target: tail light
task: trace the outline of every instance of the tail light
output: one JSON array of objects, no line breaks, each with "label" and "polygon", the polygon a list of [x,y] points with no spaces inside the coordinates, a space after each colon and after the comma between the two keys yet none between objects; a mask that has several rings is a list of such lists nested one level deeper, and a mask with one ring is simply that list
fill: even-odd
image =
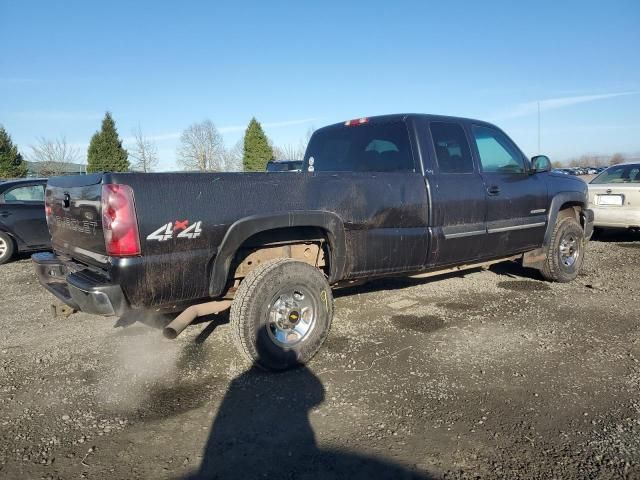
[{"label": "tail light", "polygon": [[134,256],[140,254],[140,242],[132,188],[126,185],[116,184],[104,184],[102,188],[102,222],[107,254],[111,256]]}]

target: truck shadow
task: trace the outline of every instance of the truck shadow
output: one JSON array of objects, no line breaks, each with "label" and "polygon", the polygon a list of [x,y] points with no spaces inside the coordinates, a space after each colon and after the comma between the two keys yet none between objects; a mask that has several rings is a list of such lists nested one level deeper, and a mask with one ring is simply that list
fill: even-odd
[{"label": "truck shadow", "polygon": [[[338,298],[351,295],[375,292],[383,290],[397,290],[444,280],[454,278],[459,278],[474,273],[482,271],[481,267],[440,274],[425,278],[396,277],[374,280],[370,282],[353,286],[343,287],[333,291],[334,298]],[[506,276],[512,278],[517,278],[535,280],[544,280],[538,270],[530,268],[523,267],[521,263],[516,261],[506,261],[489,266],[488,270],[499,276]]]},{"label": "truck shadow", "polygon": [[[125,328],[133,325],[136,323],[141,323],[149,327],[156,329],[161,330],[176,317],[179,313],[165,314],[161,314],[153,312],[135,311],[130,311],[119,317],[113,328]],[[229,312],[228,310],[218,314],[207,315],[196,319],[192,324],[193,325],[204,323],[208,323],[206,327],[202,330],[194,340],[194,343],[199,344],[203,343],[214,331],[219,326],[229,323]]]},{"label": "truck shadow", "polygon": [[310,411],[324,403],[325,390],[320,380],[307,367],[300,367],[294,370],[281,373],[267,373],[254,366],[231,381],[210,431],[199,469],[185,478],[193,480],[216,479],[290,478],[401,479],[428,479],[434,477],[378,458],[319,446],[309,419]]},{"label": "truck shadow", "polygon": [[627,243],[640,242],[640,232],[626,229],[607,229],[605,230],[599,229],[594,232],[592,239],[594,241],[608,243]]},{"label": "truck shadow", "polygon": [[453,278],[463,277],[471,273],[481,271],[480,267],[462,271],[439,274],[431,277],[423,278],[402,277],[402,276],[377,279],[364,283],[342,287],[333,291],[334,298],[338,298],[351,295],[375,292],[383,290],[396,290],[408,288],[433,282]]}]

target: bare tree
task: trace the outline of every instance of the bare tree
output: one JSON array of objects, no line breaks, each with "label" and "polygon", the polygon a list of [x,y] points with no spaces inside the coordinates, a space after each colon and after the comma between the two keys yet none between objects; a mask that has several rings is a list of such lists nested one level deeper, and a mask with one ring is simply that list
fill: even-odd
[{"label": "bare tree", "polygon": [[310,139],[314,132],[314,128],[310,127],[303,138],[296,144],[288,144],[279,147],[275,146],[273,147],[274,153],[274,157],[279,160],[303,160]]},{"label": "bare tree", "polygon": [[304,158],[304,154],[306,150],[306,146],[302,141],[297,144],[287,144],[280,147],[274,147],[274,157],[278,160],[301,160]]},{"label": "bare tree", "polygon": [[574,167],[584,167],[603,166],[608,164],[609,157],[601,155],[590,154],[586,154],[579,157],[572,158],[569,162],[569,166]]},{"label": "bare tree", "polygon": [[225,148],[223,152],[224,160],[225,171],[242,171],[243,167],[242,163],[243,157],[243,139],[239,139],[230,149]]},{"label": "bare tree", "polygon": [[619,153],[615,153],[610,159],[609,164],[612,165],[617,165],[625,162],[626,160],[625,156],[623,154]]},{"label": "bare tree", "polygon": [[37,163],[35,167],[39,175],[46,176],[53,176],[62,175],[70,172],[70,164],[74,163],[78,161],[78,151],[66,142],[65,136],[54,140],[39,137],[37,145],[31,146],[32,153],[28,156],[30,161]]},{"label": "bare tree", "polygon": [[186,170],[209,171],[223,171],[227,169],[223,139],[213,123],[209,119],[199,123],[195,123],[188,127],[182,134],[180,140],[180,145],[177,150],[178,161]]},{"label": "bare tree", "polygon": [[132,170],[148,173],[146,172],[151,172],[158,166],[158,154],[156,145],[149,138],[144,136],[139,125],[137,129],[133,132],[134,142],[134,147],[129,149],[129,156],[134,160],[131,164]]}]

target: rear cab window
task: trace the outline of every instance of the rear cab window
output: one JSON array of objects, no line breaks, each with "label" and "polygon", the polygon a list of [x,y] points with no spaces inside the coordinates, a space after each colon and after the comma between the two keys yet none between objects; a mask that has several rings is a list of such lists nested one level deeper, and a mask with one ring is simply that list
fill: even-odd
[{"label": "rear cab window", "polygon": [[415,166],[406,124],[402,121],[391,121],[360,124],[351,126],[341,125],[336,125],[316,131],[311,139],[305,155],[305,168],[310,171],[357,172],[415,172]]},{"label": "rear cab window", "polygon": [[486,173],[502,173],[506,174],[525,173],[526,169],[524,157],[519,150],[508,137],[498,130],[490,127],[474,125],[472,128],[474,138],[477,148],[482,169]]}]

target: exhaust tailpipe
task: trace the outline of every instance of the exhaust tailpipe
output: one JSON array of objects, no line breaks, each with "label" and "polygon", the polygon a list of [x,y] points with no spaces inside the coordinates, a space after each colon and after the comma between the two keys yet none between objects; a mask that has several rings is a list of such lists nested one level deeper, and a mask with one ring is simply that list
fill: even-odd
[{"label": "exhaust tailpipe", "polygon": [[174,339],[190,324],[197,318],[203,316],[213,314],[217,314],[231,307],[231,300],[219,300],[190,306],[181,313],[163,329],[163,335],[169,339]]}]

